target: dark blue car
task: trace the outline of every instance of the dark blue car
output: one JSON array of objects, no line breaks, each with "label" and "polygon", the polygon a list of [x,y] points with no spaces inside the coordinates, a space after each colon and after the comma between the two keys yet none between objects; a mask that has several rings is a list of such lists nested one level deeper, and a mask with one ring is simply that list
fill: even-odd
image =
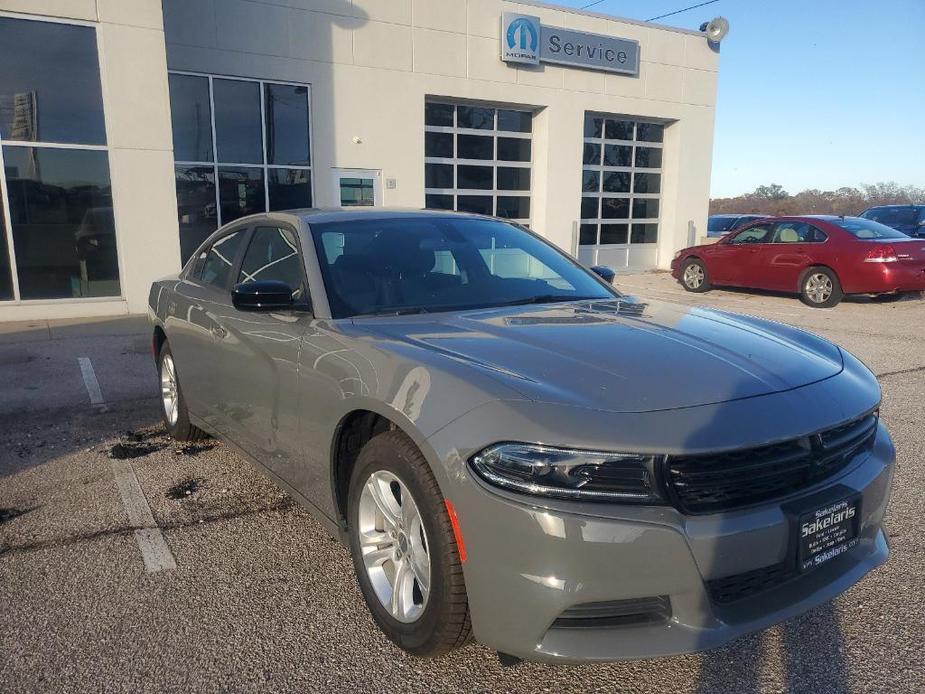
[{"label": "dark blue car", "polygon": [[925,238],[925,205],[911,205],[888,205],[872,207],[863,212],[859,216],[891,227],[906,234],[911,237]]}]

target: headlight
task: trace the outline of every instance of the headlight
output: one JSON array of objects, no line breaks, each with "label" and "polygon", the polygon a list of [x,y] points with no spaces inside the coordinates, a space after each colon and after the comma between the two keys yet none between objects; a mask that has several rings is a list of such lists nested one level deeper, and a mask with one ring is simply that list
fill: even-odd
[{"label": "headlight", "polygon": [[661,501],[654,482],[655,456],[569,449],[519,443],[506,443],[492,446],[471,457],[470,463],[475,472],[482,478],[493,485],[531,495],[580,500],[623,502],[640,502],[657,503]]}]

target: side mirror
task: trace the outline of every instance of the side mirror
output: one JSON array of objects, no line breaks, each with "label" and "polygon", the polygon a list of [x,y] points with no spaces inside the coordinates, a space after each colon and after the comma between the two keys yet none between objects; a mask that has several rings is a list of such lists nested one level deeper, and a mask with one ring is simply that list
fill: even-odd
[{"label": "side mirror", "polygon": [[613,269],[607,266],[593,266],[589,269],[609,284],[613,285],[616,273]]},{"label": "side mirror", "polygon": [[275,280],[268,280],[236,284],[232,292],[232,302],[235,308],[242,311],[277,311],[291,309],[293,305],[292,290],[286,283]]}]

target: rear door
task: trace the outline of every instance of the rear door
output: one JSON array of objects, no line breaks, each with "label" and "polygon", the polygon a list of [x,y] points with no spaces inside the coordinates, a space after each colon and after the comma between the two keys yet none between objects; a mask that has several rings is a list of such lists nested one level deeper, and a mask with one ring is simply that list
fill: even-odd
[{"label": "rear door", "polygon": [[217,376],[216,351],[223,333],[222,322],[230,303],[230,286],[233,268],[241,251],[247,231],[246,227],[237,227],[215,240],[212,245],[203,249],[187,276],[176,285],[175,298],[168,307],[167,331],[184,397],[190,411],[213,427],[218,427],[220,402],[216,396],[215,383]]},{"label": "rear door", "polygon": [[764,244],[755,258],[756,264],[761,266],[760,272],[766,278],[764,288],[790,292],[797,291],[802,270],[819,261],[816,257],[818,251],[827,240],[825,233],[810,224],[799,221],[782,221],[775,223],[770,244]]}]

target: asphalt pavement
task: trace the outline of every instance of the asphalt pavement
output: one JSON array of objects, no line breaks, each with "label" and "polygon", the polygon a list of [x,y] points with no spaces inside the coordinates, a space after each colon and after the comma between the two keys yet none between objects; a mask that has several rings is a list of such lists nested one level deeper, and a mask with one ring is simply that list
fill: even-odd
[{"label": "asphalt pavement", "polygon": [[925,392],[925,299],[909,299],[889,304],[850,300],[831,310],[809,309],[790,297],[727,291],[687,295],[665,273],[617,277],[620,288],[641,298],[664,299],[759,315],[812,330],[851,350],[877,373],[884,391],[882,415],[895,440],[899,458],[887,524],[893,552],[889,563],[828,605],[772,629],[704,654],[606,665],[556,667],[528,663],[502,669],[493,652],[474,643],[444,659],[422,660],[403,654],[379,633],[362,603],[347,550],[283,492],[216,440],[183,447],[167,439],[158,418],[157,385],[142,318],[0,325],[0,692],[114,691],[265,691],[780,692],[925,692],[925,539],[923,396]]}]

